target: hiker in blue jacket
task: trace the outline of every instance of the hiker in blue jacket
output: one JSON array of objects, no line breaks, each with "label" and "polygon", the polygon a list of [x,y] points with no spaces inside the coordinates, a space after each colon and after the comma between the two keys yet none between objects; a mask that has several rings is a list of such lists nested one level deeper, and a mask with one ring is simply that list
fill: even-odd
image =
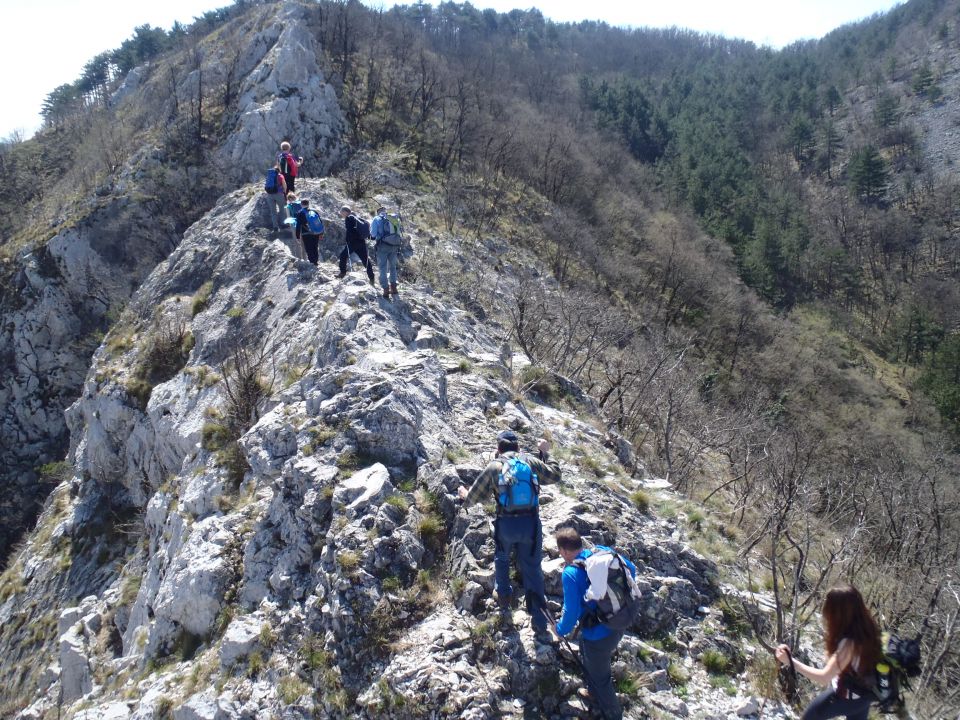
[{"label": "hiker in blue jacket", "polygon": [[309,200],[304,198],[300,200],[301,209],[296,216],[295,236],[302,243],[310,263],[317,267],[319,260],[319,243],[324,237],[324,227],[322,221],[317,213],[309,207]]},{"label": "hiker in blue jacket", "polygon": [[[538,455],[519,452],[519,439],[512,430],[504,430],[497,437],[497,458],[490,462],[468,490],[464,487],[459,488],[459,496],[465,507],[494,498],[497,508],[497,515],[494,526],[495,550],[495,593],[502,613],[507,614],[516,601],[509,575],[511,555],[515,552],[524,584],[526,604],[536,639],[543,644],[550,641],[545,611],[544,581],[542,567],[542,529],[539,513],[538,489],[540,484],[547,484],[559,481],[561,474],[558,461],[549,459],[550,442],[541,438],[538,442]],[[516,458],[532,472],[533,497],[521,507],[519,493],[505,490],[506,474],[515,473],[518,479],[524,470],[513,462]]]},{"label": "hiker in blue jacket", "polygon": [[400,248],[400,236],[394,229],[388,217],[386,207],[379,207],[371,224],[371,235],[375,242],[375,252],[379,273],[379,280],[385,299],[390,299],[391,293],[395,298],[398,294],[398,256]]},{"label": "hiker in blue jacket", "polygon": [[[559,636],[568,636],[579,624],[581,628],[580,652],[590,691],[603,717],[609,720],[621,720],[622,710],[614,688],[611,667],[613,655],[624,633],[620,630],[614,630],[596,619],[596,602],[583,600],[590,583],[586,570],[574,563],[578,560],[585,560],[595,552],[611,549],[603,546],[597,546],[593,551],[584,548],[582,539],[577,530],[570,527],[563,527],[554,534],[560,554],[566,564],[562,574],[563,598],[562,614],[554,629]],[[626,558],[622,558],[632,576],[636,578],[636,566]]]}]

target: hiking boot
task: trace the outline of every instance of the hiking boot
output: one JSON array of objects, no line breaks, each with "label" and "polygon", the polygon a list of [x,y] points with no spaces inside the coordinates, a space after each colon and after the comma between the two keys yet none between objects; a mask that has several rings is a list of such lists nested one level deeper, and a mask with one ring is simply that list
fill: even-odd
[{"label": "hiking boot", "polygon": [[398,289],[396,284],[391,284],[390,287],[390,293],[394,296],[398,296]]},{"label": "hiking boot", "polygon": [[343,272],[339,272],[336,277],[337,277],[337,279],[344,279],[347,273],[345,271]]},{"label": "hiking boot", "polygon": [[390,294],[388,288],[383,288],[383,298],[389,300],[390,298]]},{"label": "hiking boot", "polygon": [[547,628],[538,628],[534,630],[534,639],[536,643],[543,645],[548,645],[552,646],[555,642],[553,637]]}]

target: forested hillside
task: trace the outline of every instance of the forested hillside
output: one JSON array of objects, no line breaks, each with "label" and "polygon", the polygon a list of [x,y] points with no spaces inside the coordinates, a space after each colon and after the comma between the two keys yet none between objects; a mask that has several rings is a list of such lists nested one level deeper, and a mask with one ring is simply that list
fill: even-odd
[{"label": "forested hillside", "polygon": [[[344,115],[349,158],[308,147],[302,153],[331,167],[358,201],[384,190],[386,178],[398,176],[435,202],[417,212],[439,246],[455,237],[474,262],[434,262],[428,244],[407,270],[418,281],[440,288],[481,319],[496,318],[530,361],[520,392],[560,403],[574,387],[587,392],[609,427],[637,448],[636,473],[665,477],[718,520],[692,523],[702,545],[715,551],[721,527],[738,548],[729,573],[774,595],[777,612],[768,636],[796,642],[830,581],[847,578],[861,586],[886,626],[923,635],[928,667],[916,684],[923,717],[946,717],[960,702],[958,634],[960,539],[960,456],[960,239],[958,231],[960,132],[953,119],[960,104],[960,0],[912,0],[886,14],[780,51],[679,30],[623,30],[595,22],[553,24],[535,10],[502,14],[464,4],[412,5],[376,12],[355,1],[306,3],[308,28]],[[93,59],[76,83],[58,88],[47,98],[45,128],[33,139],[0,147],[0,229],[5,278],[24,248],[39,247],[98,197],[135,187],[146,207],[181,231],[242,179],[219,149],[241,122],[237,81],[240,58],[222,39],[233,31],[256,32],[266,3],[239,2],[170,32],[142,26],[122,47]],[[155,106],[133,107],[122,100],[142,84],[191,88]],[[144,147],[164,157],[148,174],[133,172]],[[532,254],[537,263],[495,253],[499,242]],[[523,281],[500,286],[501,273]]]}]

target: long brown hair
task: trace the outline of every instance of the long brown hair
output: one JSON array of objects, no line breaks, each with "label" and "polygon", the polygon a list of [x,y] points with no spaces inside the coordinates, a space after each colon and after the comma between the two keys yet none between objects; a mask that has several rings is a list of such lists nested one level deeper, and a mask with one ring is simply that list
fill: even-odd
[{"label": "long brown hair", "polygon": [[[859,591],[853,586],[848,585],[831,588],[828,592],[821,611],[825,622],[825,644],[828,655],[835,654],[841,642],[844,638],[854,645],[854,656],[859,658],[857,674],[865,675],[871,672],[882,656],[880,632],[876,622],[866,605]],[[849,671],[854,671],[852,666]]]}]

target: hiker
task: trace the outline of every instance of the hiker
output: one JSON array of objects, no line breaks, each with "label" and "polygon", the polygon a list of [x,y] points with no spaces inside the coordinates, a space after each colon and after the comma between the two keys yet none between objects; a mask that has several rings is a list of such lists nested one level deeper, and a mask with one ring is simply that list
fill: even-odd
[{"label": "hiker", "polygon": [[347,264],[351,253],[356,254],[366,269],[370,284],[374,286],[374,275],[372,265],[368,255],[368,251],[363,230],[366,229],[369,233],[369,226],[355,215],[349,206],[343,205],[340,210],[340,214],[345,224],[345,246],[339,257],[339,279],[345,278],[347,270]]},{"label": "hiker", "polygon": [[280,164],[275,164],[273,168],[267,171],[266,179],[264,188],[268,198],[268,210],[271,216],[272,226],[275,231],[282,229],[283,224],[287,218],[286,198],[287,194],[287,188],[284,176],[280,171]]},{"label": "hiker", "polygon": [[289,218],[293,219],[295,223],[285,223],[288,224],[295,224],[296,217],[302,208],[299,199],[295,193],[291,192],[287,194],[287,203],[286,207]]},{"label": "hiker", "polygon": [[308,261],[317,267],[319,259],[319,242],[324,238],[324,226],[318,213],[309,206],[309,200],[305,198],[300,201],[301,208],[296,217],[296,227],[295,232],[296,238],[302,242]]},{"label": "hiker", "polygon": [[550,442],[542,438],[538,440],[538,456],[520,452],[517,435],[512,430],[505,430],[497,435],[497,457],[489,463],[469,489],[461,486],[458,493],[465,507],[494,498],[496,503],[497,513],[494,525],[495,553],[495,592],[500,611],[506,615],[518,602],[511,585],[509,573],[511,554],[515,551],[525,591],[526,606],[537,642],[550,643],[545,611],[544,582],[542,567],[542,528],[539,515],[539,485],[558,482],[561,474],[558,461],[549,459]]},{"label": "hiker", "polygon": [[[585,549],[581,537],[576,529],[569,527],[562,527],[555,534],[558,550],[566,565],[562,573],[563,607],[561,616],[553,630],[561,637],[567,636],[579,625],[581,629],[580,652],[582,665],[589,689],[587,695],[595,701],[603,717],[609,720],[621,720],[622,710],[614,688],[611,668],[613,655],[625,631],[611,626],[614,620],[602,620],[597,599],[585,599],[591,584],[587,561],[589,557],[603,553],[613,553],[616,559],[623,562],[630,574],[631,586],[636,590],[632,580],[636,575],[636,567],[630,560],[608,547],[596,546],[593,550]],[[617,625],[626,625],[633,618],[629,617]],[[632,609],[632,616],[636,615],[636,609]]]},{"label": "hiker", "polygon": [[[391,293],[395,298],[398,294],[398,256],[401,244],[401,237],[398,227],[393,224],[388,216],[385,207],[379,207],[376,212],[376,216],[371,224],[371,235],[375,241],[375,251],[379,273],[379,280],[385,299],[390,299]],[[389,285],[387,276],[389,267]]]},{"label": "hiker", "polygon": [[858,590],[852,586],[847,585],[833,588],[828,591],[821,611],[825,635],[824,642],[828,660],[823,668],[817,668],[798,661],[792,654],[788,646],[781,644],[775,650],[776,659],[784,666],[792,665],[795,670],[817,684],[830,687],[813,700],[802,715],[802,720],[823,720],[842,716],[850,720],[867,720],[871,703],[877,698],[869,689],[872,685],[874,669],[883,656],[880,630]]},{"label": "hiker", "polygon": [[277,165],[285,179],[287,191],[292,192],[295,190],[295,180],[299,173],[300,166],[303,162],[303,157],[294,157],[291,151],[291,144],[285,140],[280,146],[280,151],[277,156]]}]

